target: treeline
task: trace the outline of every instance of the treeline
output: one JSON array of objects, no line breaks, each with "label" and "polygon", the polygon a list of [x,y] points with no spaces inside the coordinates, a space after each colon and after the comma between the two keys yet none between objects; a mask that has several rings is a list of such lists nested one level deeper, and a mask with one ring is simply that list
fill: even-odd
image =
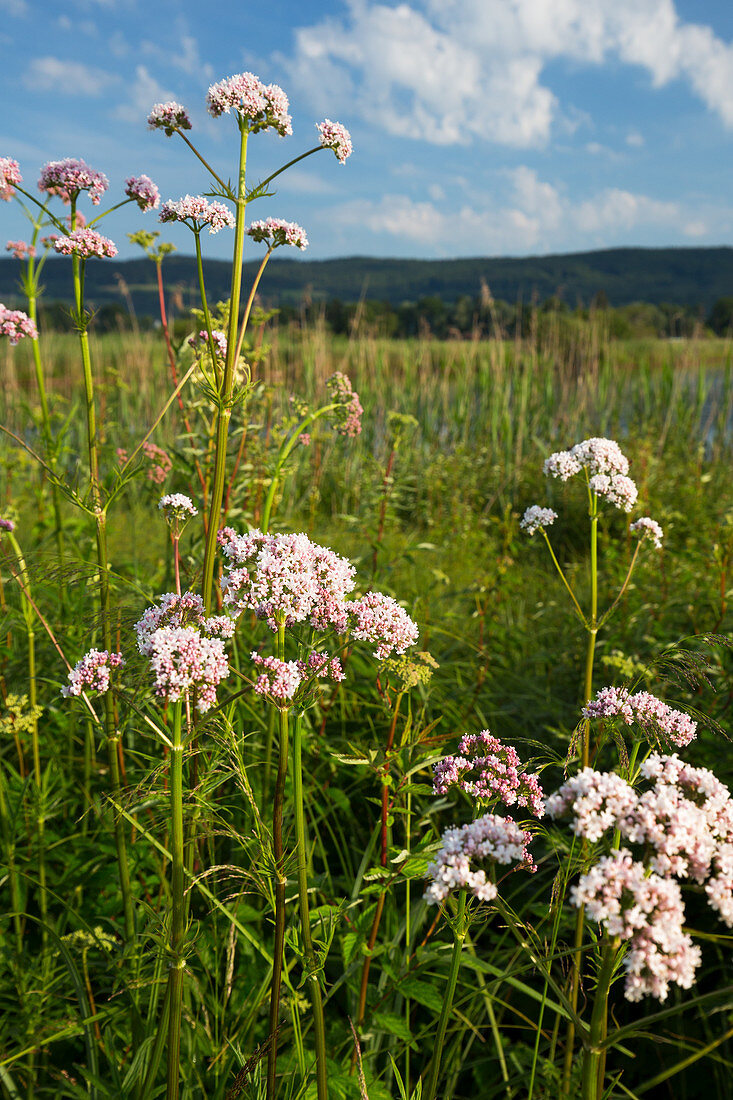
[{"label": "treeline", "polygon": [[[283,305],[274,312],[274,323],[286,328],[322,324],[334,335],[368,334],[399,339],[421,337],[440,339],[507,339],[545,334],[549,325],[568,335],[592,321],[600,325],[608,339],[680,338],[709,335],[728,336],[733,329],[733,297],[720,298],[706,316],[701,308],[667,303],[636,302],[611,308],[603,294],[598,294],[588,307],[579,306],[572,308],[556,295],[543,301],[524,304],[491,299],[485,292],[477,297],[463,295],[454,303],[432,296],[394,306],[389,301],[367,300],[355,303],[334,298],[324,303],[305,303],[299,306]],[[160,323],[149,314],[137,316],[120,302],[106,302],[96,310],[92,324],[96,332],[150,331]],[[41,304],[41,325],[48,330],[72,331],[74,326],[69,306],[62,302]],[[173,320],[174,333],[180,338],[192,329],[193,320],[185,310]]]}]

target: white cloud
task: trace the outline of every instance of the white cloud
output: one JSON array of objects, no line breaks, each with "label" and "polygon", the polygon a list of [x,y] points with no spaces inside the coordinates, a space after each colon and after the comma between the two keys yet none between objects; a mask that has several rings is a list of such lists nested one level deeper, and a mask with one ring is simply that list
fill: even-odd
[{"label": "white cloud", "polygon": [[197,40],[186,32],[181,32],[177,43],[171,40],[167,42],[165,48],[161,48],[157,43],[147,40],[142,42],[142,50],[145,55],[156,59],[158,63],[178,68],[189,76],[201,78],[205,81],[211,81],[213,76],[213,69],[211,65],[202,61],[199,53]]},{"label": "white cloud", "polygon": [[167,90],[151,75],[145,66],[137,65],[135,72],[135,80],[130,89],[127,101],[118,105],[113,116],[123,121],[140,124],[145,122],[152,106],[157,102],[164,102],[178,99],[175,93]]},{"label": "white cloud", "polygon": [[27,0],[0,0],[0,11],[3,11],[9,15],[15,17],[23,17],[29,13],[29,5]]},{"label": "white cloud", "polygon": [[51,92],[68,95],[95,97],[100,96],[110,84],[116,83],[119,78],[107,71],[75,62],[63,60],[55,57],[48,56],[33,59],[23,77],[23,81],[26,87],[35,92]]},{"label": "white cloud", "polygon": [[562,106],[542,78],[547,64],[565,57],[583,65],[601,65],[613,58],[646,71],[654,88],[683,79],[710,110],[716,112],[727,127],[733,128],[733,46],[719,39],[708,26],[681,22],[672,0],[502,0],[421,0],[389,6],[369,0],[347,0],[348,13],[344,19],[331,18],[296,30],[294,56],[286,60],[292,83],[320,110],[326,109],[326,91],[331,103],[343,103],[395,136],[419,138],[439,145],[464,144],[477,138],[519,148],[541,146],[548,141],[554,124],[572,129],[577,120],[573,105]]},{"label": "white cloud", "polygon": [[644,146],[645,142],[643,137],[640,133],[633,131],[626,136],[626,143],[629,147],[636,148],[640,148]]},{"label": "white cloud", "polygon": [[[380,248],[385,240],[404,242],[407,252],[414,243],[440,255],[541,253],[600,247],[629,243],[632,232],[636,240],[665,229],[671,238],[707,236],[710,232],[710,218],[702,219],[693,208],[610,187],[575,203],[566,193],[540,178],[534,170],[523,166],[509,173],[510,192],[502,203],[492,197],[451,210],[443,202],[418,200],[392,193],[377,200],[352,200],[328,211],[330,220],[346,235],[368,230]],[[717,220],[730,222],[730,211],[720,212]]]}]

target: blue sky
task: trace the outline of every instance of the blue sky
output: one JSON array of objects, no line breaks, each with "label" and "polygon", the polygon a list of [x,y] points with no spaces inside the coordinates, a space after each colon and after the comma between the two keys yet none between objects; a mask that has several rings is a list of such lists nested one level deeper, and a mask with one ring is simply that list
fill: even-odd
[{"label": "blue sky", "polygon": [[[208,85],[230,74],[250,69],[264,81],[280,83],[290,98],[295,135],[283,140],[268,132],[250,141],[250,183],[316,143],[315,123],[328,116],[350,128],[356,152],[343,167],[325,150],[280,179],[278,193],[251,206],[251,217],[279,216],[302,223],[309,235],[311,259],[351,255],[422,257],[525,255],[629,245],[712,245],[732,243],[733,4],[727,0],[326,0],[204,5],[186,0],[68,0],[64,6],[44,0],[2,0],[0,154],[19,159],[25,180],[34,183],[44,161],[78,155],[110,177],[110,195],[120,195],[126,175],[146,173],[157,182],[165,199],[207,190],[206,175],[179,138],[147,130],[145,118],[152,103],[172,98],[187,105],[195,125],[191,137],[224,177],[234,174],[237,136],[232,118],[208,118],[204,104]],[[135,255],[124,234],[140,227],[161,228],[182,252],[191,252],[190,234],[180,226],[155,226],[156,215],[127,208],[102,223],[124,255]],[[26,236],[25,225],[13,202],[0,207],[6,239]],[[231,253],[227,230],[205,240],[207,255],[224,258]]]}]

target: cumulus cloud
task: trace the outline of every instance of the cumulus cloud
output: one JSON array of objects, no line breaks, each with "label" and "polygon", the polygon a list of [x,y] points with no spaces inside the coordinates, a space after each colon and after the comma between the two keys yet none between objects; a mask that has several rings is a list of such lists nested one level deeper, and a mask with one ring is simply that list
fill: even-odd
[{"label": "cumulus cloud", "polygon": [[286,60],[292,83],[320,112],[328,107],[324,100],[327,89],[330,104],[342,102],[394,136],[419,138],[439,145],[464,144],[478,139],[521,148],[543,146],[559,122],[573,128],[574,107],[562,105],[542,77],[548,64],[564,58],[585,65],[601,65],[612,59],[641,68],[657,88],[679,78],[729,127],[733,129],[733,46],[719,39],[708,26],[681,21],[672,0],[504,0],[417,0],[390,6],[370,0],[347,0],[348,11],[344,19],[331,18],[296,30],[294,55]]},{"label": "cumulus cloud", "polygon": [[127,101],[118,105],[114,112],[114,116],[122,121],[140,124],[144,124],[151,107],[157,102],[165,102],[179,98],[175,93],[165,89],[150,73],[144,65],[137,65],[135,72],[135,79],[129,90]]},{"label": "cumulus cloud", "polygon": [[636,240],[662,227],[672,237],[700,238],[710,233],[708,223],[682,204],[616,188],[605,188],[576,203],[560,188],[540,178],[534,169],[522,166],[506,174],[510,188],[502,201],[474,201],[458,206],[391,193],[375,200],[352,200],[329,210],[329,218],[345,235],[367,229],[381,248],[385,242],[401,242],[407,253],[415,245],[442,255],[543,253],[627,244],[633,235]]},{"label": "cumulus cloud", "polygon": [[23,78],[24,85],[34,92],[52,92],[61,94],[90,97],[100,96],[110,85],[117,82],[118,77],[104,70],[51,56],[32,59]]}]

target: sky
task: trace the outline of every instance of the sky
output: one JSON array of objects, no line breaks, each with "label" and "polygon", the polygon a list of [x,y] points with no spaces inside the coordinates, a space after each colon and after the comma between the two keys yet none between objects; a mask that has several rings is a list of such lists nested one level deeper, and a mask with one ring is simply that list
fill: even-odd
[{"label": "sky", "polygon": [[[350,129],[355,152],[343,166],[325,149],[278,178],[277,194],[250,205],[251,218],[282,217],[305,226],[311,259],[358,255],[428,258],[535,255],[622,246],[693,246],[733,244],[733,2],[726,0],[275,0],[209,6],[189,0],[1,0],[0,155],[16,158],[31,190],[45,161],[78,156],[110,178],[109,205],[121,197],[126,176],[146,173],[159,185],[163,199],[205,192],[210,186],[205,171],[180,138],[147,129],[146,117],[153,103],[172,99],[186,105],[193,121],[190,138],[223,178],[235,176],[239,137],[232,116],[207,116],[204,100],[210,83],[245,70],[282,86],[290,100],[294,135],[283,139],[269,131],[250,139],[247,183],[254,183],[318,142],[315,124],[327,117]],[[192,237],[183,225],[157,225],[157,215],[127,206],[99,225],[126,257],[136,255],[125,234],[140,228],[157,229],[183,253],[192,253]],[[28,237],[27,225],[15,202],[0,205],[6,240]],[[231,257],[231,230],[203,238],[207,257]]]}]

